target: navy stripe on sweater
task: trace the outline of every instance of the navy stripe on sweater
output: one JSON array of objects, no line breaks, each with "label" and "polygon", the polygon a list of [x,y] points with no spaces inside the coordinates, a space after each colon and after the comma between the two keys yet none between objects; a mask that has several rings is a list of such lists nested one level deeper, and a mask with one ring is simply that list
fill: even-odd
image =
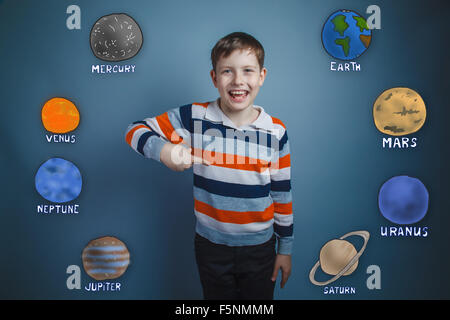
[{"label": "navy stripe on sweater", "polygon": [[131,124],[143,124],[147,126],[148,127],[149,127],[146,121],[140,120],[142,121],[136,121]]},{"label": "navy stripe on sweater", "polygon": [[270,191],[284,191],[286,192],[291,190],[291,184],[290,180],[283,180],[279,181],[271,181]]},{"label": "navy stripe on sweater", "polygon": [[192,133],[193,130],[191,125],[192,113],[192,104],[190,104],[182,106],[179,108],[180,116],[183,127],[191,133]]},{"label": "navy stripe on sweater", "polygon": [[279,150],[281,150],[285,147],[284,146],[288,140],[287,131],[285,131],[284,134],[280,140],[279,145]]},{"label": "navy stripe on sweater", "polygon": [[289,226],[281,226],[275,223],[274,224],[274,232],[280,236],[281,237],[285,237],[292,236],[293,234],[293,224],[292,224]]},{"label": "navy stripe on sweater", "polygon": [[194,186],[205,190],[208,192],[219,195],[224,196],[240,198],[257,198],[266,197],[269,195],[270,187],[270,183],[265,185],[247,185],[232,183],[228,183],[210,179],[194,174]]},{"label": "navy stripe on sweater", "polygon": [[144,153],[143,149],[147,141],[151,136],[155,136],[160,137],[160,135],[153,131],[149,131],[142,134],[138,141],[137,147],[137,151],[143,155],[145,156]]}]

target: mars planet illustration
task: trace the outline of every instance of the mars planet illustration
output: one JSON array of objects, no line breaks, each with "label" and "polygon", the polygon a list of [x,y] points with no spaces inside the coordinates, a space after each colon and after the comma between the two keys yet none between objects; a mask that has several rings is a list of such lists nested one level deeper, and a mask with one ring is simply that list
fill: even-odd
[{"label": "mars planet illustration", "polygon": [[383,133],[394,136],[400,136],[410,134],[419,130],[424,124],[426,117],[426,107],[424,102],[420,95],[415,91],[409,88],[401,87],[397,87],[386,90],[378,96],[373,106],[373,117],[377,129]]},{"label": "mars planet illustration", "polygon": [[396,176],[391,178],[384,183],[380,189],[378,199],[379,208],[382,215],[390,221],[399,224],[412,224],[417,222],[424,218],[428,210],[429,194],[424,184],[418,179],[404,175],[402,176]]},{"label": "mars planet illustration", "polygon": [[114,237],[106,236],[90,241],[82,252],[82,260],[84,269],[88,275],[97,280],[115,279],[123,275],[127,269],[130,263],[130,254],[125,244],[120,240]]},{"label": "mars planet illustration", "polygon": [[55,133],[61,134],[66,133],[72,131],[76,129],[79,123],[80,119],[80,115],[78,110],[74,103],[67,99],[58,97],[56,97],[47,101],[44,105],[41,111],[41,116],[42,122],[46,130]]},{"label": "mars planet illustration", "polygon": [[[364,251],[370,236],[369,232],[365,231],[354,231],[344,235],[338,239],[331,240],[322,247],[320,251],[319,259],[310,271],[309,278],[312,283],[319,286],[326,285],[335,281],[343,275],[348,275],[354,272],[358,265],[358,260]],[[353,244],[344,239],[351,236],[359,236],[364,239],[364,243],[361,249],[357,251]],[[316,272],[319,266],[320,266],[323,272],[334,277],[326,281],[320,282],[315,279]]]}]

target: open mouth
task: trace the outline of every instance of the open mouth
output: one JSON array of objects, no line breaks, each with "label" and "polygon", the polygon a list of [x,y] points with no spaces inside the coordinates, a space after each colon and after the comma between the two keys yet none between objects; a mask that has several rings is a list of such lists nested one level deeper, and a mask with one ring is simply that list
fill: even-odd
[{"label": "open mouth", "polygon": [[227,92],[229,93],[229,94],[232,100],[232,101],[236,102],[240,102],[244,101],[247,97],[249,93],[247,90],[232,90]]}]

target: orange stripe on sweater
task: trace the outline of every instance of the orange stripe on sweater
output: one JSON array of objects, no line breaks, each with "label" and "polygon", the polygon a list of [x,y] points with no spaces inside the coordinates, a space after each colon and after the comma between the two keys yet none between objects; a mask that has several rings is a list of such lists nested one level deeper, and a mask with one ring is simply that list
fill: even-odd
[{"label": "orange stripe on sweater", "polygon": [[206,159],[212,165],[220,167],[243,170],[259,172],[263,172],[268,169],[270,162],[254,158],[237,155],[223,153],[195,148],[192,152],[196,156]]},{"label": "orange stripe on sweater", "polygon": [[279,214],[291,214],[293,213],[292,206],[292,202],[283,204],[284,203],[278,203],[274,202],[274,211]]},{"label": "orange stripe on sweater", "polygon": [[131,147],[131,142],[134,134],[135,132],[136,131],[141,128],[146,128],[150,130],[148,131],[151,131],[149,127],[144,125],[138,125],[129,131],[126,136],[126,141]]},{"label": "orange stripe on sweater", "polygon": [[156,117],[156,119],[161,130],[164,135],[171,143],[178,144],[184,141],[183,140],[179,135],[178,135],[170,122],[167,111],[165,113]]},{"label": "orange stripe on sweater", "polygon": [[291,166],[290,155],[291,154],[288,154],[278,160],[277,162],[271,164],[270,168],[273,170],[276,169],[281,169],[286,168]]},{"label": "orange stripe on sweater", "polygon": [[274,124],[278,124],[282,126],[282,127],[286,129],[285,125],[284,124],[280,119],[273,117],[272,116],[272,121]]},{"label": "orange stripe on sweater", "polygon": [[274,208],[273,203],[267,208],[263,211],[254,211],[240,212],[224,210],[217,209],[206,203],[196,200],[195,201],[194,206],[197,211],[210,217],[216,220],[224,223],[245,224],[257,222],[265,222],[273,219],[274,215]]}]

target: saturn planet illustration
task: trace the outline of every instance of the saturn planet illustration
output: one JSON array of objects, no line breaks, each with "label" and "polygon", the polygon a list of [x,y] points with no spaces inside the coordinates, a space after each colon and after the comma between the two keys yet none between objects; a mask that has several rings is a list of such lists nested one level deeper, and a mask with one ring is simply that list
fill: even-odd
[{"label": "saturn planet illustration", "polygon": [[[338,239],[334,239],[328,242],[321,248],[319,259],[310,271],[309,278],[312,283],[319,286],[323,286],[333,282],[340,278],[343,275],[348,275],[354,272],[358,265],[358,260],[363,253],[367,245],[370,235],[368,231],[353,231],[344,235]],[[359,236],[364,239],[364,243],[359,251],[356,250],[352,243],[344,239],[351,236]],[[320,266],[323,272],[333,276],[331,279],[321,282],[315,280],[315,274],[319,266]]]}]

